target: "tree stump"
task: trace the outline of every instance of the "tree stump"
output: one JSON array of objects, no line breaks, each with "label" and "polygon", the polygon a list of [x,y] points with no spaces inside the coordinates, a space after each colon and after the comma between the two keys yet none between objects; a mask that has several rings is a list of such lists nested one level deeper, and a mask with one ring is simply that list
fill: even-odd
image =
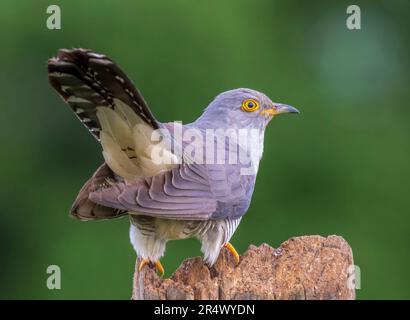
[{"label": "tree stump", "polygon": [[241,256],[240,263],[236,265],[233,256],[227,249],[223,248],[216,263],[212,268],[208,268],[200,257],[185,260],[170,278],[160,278],[152,268],[144,267],[139,273],[136,267],[134,278],[132,299],[139,300],[193,300],[213,299],[217,300],[258,299],[355,299],[355,290],[349,272],[352,268],[353,262],[352,250],[348,244],[342,237],[336,236],[323,237],[319,236],[303,236],[292,238],[283,243],[277,250],[266,244],[258,246],[250,245],[247,251]]}]

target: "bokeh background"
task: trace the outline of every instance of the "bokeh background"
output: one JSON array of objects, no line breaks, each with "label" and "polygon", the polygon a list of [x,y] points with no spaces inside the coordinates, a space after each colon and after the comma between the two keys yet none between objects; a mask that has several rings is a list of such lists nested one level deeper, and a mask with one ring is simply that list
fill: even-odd
[{"label": "bokeh background", "polygon": [[[267,243],[276,247],[292,236],[316,234],[344,236],[353,249],[355,262],[361,269],[361,290],[356,291],[359,299],[410,299],[410,218],[409,201],[410,155],[409,63],[410,47],[410,5],[408,1],[354,1],[362,10],[362,31],[349,31],[346,27],[346,8],[352,1],[208,1],[168,0],[146,1],[5,1],[0,4],[0,133],[0,198],[0,299],[130,299],[135,256],[128,239],[129,220],[121,220],[84,223],[68,218],[68,211],[79,189],[102,161],[101,148],[47,83],[46,62],[59,48],[84,47],[105,53],[118,62],[141,90],[157,118],[162,121],[181,120],[186,123],[193,121],[218,92],[238,87],[250,87],[264,92],[274,100],[294,105],[303,112],[299,117],[285,116],[275,119],[266,133],[265,150],[251,207],[232,240],[239,252],[245,251],[249,244]],[[185,258],[200,255],[200,244],[194,239],[169,243],[163,263],[169,276]],[[56,3],[62,8],[62,30],[46,29],[46,7]],[[50,291],[46,287],[46,267],[52,264],[60,265],[62,273],[62,289]]]}]

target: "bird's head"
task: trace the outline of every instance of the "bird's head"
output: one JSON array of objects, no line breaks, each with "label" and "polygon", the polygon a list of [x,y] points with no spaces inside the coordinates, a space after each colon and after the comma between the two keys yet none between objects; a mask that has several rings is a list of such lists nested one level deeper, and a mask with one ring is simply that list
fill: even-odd
[{"label": "bird's head", "polygon": [[203,124],[207,124],[210,128],[219,127],[248,128],[255,128],[264,129],[273,117],[286,113],[300,113],[297,109],[291,106],[279,103],[272,102],[265,94],[251,89],[243,88],[223,92],[216,97],[205,110],[203,116],[198,119]]}]

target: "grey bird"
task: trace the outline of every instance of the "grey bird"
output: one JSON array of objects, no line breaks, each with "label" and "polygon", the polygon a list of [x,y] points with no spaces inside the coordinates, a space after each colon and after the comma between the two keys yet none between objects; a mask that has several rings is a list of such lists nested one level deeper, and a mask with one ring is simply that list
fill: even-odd
[{"label": "grey bird", "polygon": [[[298,113],[297,109],[288,105],[273,102],[263,93],[249,89],[236,89],[221,93],[213,100],[196,121],[185,126],[159,122],[155,119],[143,97],[129,79],[111,59],[104,55],[84,49],[61,49],[57,56],[48,60],[48,75],[50,83],[71,108],[77,117],[101,144],[105,161],[81,189],[71,209],[71,216],[83,220],[110,219],[128,215],[131,221],[130,236],[131,242],[140,259],[139,270],[147,264],[155,266],[160,273],[165,272],[159,260],[165,254],[166,241],[194,237],[201,241],[205,261],[210,267],[215,263],[222,247],[226,245],[239,263],[239,256],[229,241],[249,207],[254,188],[258,167],[263,151],[263,139],[266,126],[274,116],[284,113]],[[207,137],[208,144],[203,142],[194,144],[179,137],[191,132]],[[239,154],[245,154],[245,161],[231,161],[232,148]],[[245,136],[236,135],[236,139],[230,140],[226,133],[226,132],[245,132]],[[160,155],[161,162],[153,158],[153,154]],[[218,152],[223,153],[217,160]],[[152,138],[159,132],[156,140]],[[193,155],[193,146],[197,154]]]}]

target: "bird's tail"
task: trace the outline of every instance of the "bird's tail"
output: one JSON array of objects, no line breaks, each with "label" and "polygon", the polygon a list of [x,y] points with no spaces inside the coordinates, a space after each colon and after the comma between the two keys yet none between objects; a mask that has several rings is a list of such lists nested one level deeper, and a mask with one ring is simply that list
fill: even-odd
[{"label": "bird's tail", "polygon": [[160,126],[153,116],[142,96],[129,79],[116,63],[104,55],[84,49],[61,49],[57,56],[48,61],[48,75],[51,84],[69,105],[79,119],[102,144],[104,158],[107,164],[115,174],[128,181],[144,176],[151,176],[167,167],[155,165],[151,160],[151,150],[154,144],[151,140],[152,132]]},{"label": "bird's tail", "polygon": [[97,188],[103,187],[107,179],[122,179],[126,181],[131,181],[142,177],[154,175],[169,166],[154,164],[151,160],[151,150],[153,146],[151,135],[159,126],[148,107],[144,99],[132,82],[113,60],[104,55],[84,49],[61,49],[57,56],[48,60],[48,76],[51,84],[61,97],[65,100],[79,120],[87,127],[90,132],[102,145],[105,162],[87,182],[81,190],[71,210],[71,214],[76,217],[85,220],[116,217],[122,213],[117,210],[95,204],[89,200],[89,194]]}]

